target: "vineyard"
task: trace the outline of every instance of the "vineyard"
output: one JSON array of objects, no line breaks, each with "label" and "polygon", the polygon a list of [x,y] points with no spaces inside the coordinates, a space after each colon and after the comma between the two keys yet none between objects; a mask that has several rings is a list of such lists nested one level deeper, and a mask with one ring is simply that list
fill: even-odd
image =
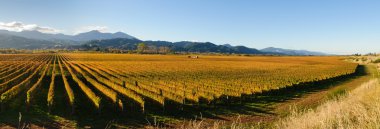
[{"label": "vineyard", "polygon": [[[179,55],[141,55],[119,54],[101,54],[62,53],[58,54],[18,54],[0,55],[0,93],[1,111],[6,111],[13,106],[12,100],[22,97],[25,106],[27,111],[37,103],[37,98],[44,100],[40,106],[47,106],[49,111],[54,111],[57,104],[62,103],[69,105],[71,113],[80,112],[81,100],[86,100],[91,104],[86,106],[92,107],[100,112],[106,112],[104,107],[112,107],[121,112],[126,111],[132,111],[143,113],[151,107],[162,109],[175,105],[186,105],[195,106],[201,104],[207,105],[221,99],[238,98],[244,96],[257,94],[268,91],[275,90],[305,83],[311,83],[354,73],[358,64],[344,62],[340,57],[260,57],[224,56],[202,56],[198,58],[191,58]],[[57,96],[65,96],[65,100],[57,100]],[[64,92],[55,92],[59,88],[64,89]]]}]

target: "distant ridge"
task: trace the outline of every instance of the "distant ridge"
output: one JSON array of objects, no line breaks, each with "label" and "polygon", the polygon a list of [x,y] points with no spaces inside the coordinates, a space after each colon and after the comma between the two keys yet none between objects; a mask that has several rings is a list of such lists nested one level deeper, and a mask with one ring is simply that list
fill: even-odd
[{"label": "distant ridge", "polygon": [[286,55],[327,55],[326,53],[318,52],[309,51],[305,50],[295,50],[289,49],[277,48],[273,47],[269,47],[267,48],[261,49],[260,51],[264,52],[279,53]]},{"label": "distant ridge", "polygon": [[243,46],[233,46],[229,44],[219,45],[209,42],[200,42],[182,41],[178,42],[158,41],[144,41],[136,39],[109,39],[107,40],[96,40],[90,41],[81,46],[83,48],[95,50],[96,49],[116,48],[126,50],[136,50],[139,43],[144,43],[148,46],[154,46],[159,47],[163,46],[168,47],[175,52],[191,52],[208,53],[212,53],[245,54],[261,54],[270,55],[268,54],[275,55],[328,55],[320,52],[315,52],[303,50],[296,50],[277,48],[271,47],[260,50],[254,48],[250,48]]},{"label": "distant ridge", "polygon": [[249,54],[272,55],[326,55],[325,53],[308,51],[306,50],[295,50],[270,47],[263,49],[259,50],[254,48],[250,48],[245,46],[233,46],[229,44],[218,45],[210,42],[202,42],[182,41],[178,42],[158,41],[145,41],[141,40],[122,32],[110,33],[103,33],[99,31],[95,30],[74,35],[56,34],[52,34],[42,33],[38,31],[25,31],[17,32],[4,30],[0,30],[0,48],[32,49],[62,48],[69,49],[92,50],[104,50],[112,48],[112,49],[129,50],[136,50],[139,43],[145,43],[147,46],[159,48],[160,47],[167,47],[173,52],[215,53],[238,54]]},{"label": "distant ridge", "polygon": [[62,44],[44,40],[30,39],[22,37],[11,35],[4,34],[0,34],[0,48],[8,48],[27,49],[44,49],[57,47],[61,47],[62,45]]},{"label": "distant ridge", "polygon": [[92,40],[109,39],[120,38],[133,39],[137,39],[134,37],[129,35],[122,32],[110,33],[103,33],[97,30],[87,32],[78,34],[73,36],[72,39],[72,40],[79,41],[87,41]]},{"label": "distant ridge", "polygon": [[171,50],[175,52],[186,52],[207,53],[223,53],[250,54],[266,54],[254,48],[250,48],[243,46],[228,47],[223,45],[218,45],[208,42],[199,42],[183,41],[179,42],[157,41],[143,41],[136,39],[127,39],[117,38],[119,39],[98,40],[94,40],[90,41],[85,44],[83,44],[81,48],[92,49],[94,49],[92,50],[104,48],[102,49],[111,48],[116,48],[126,50],[136,50],[138,44],[143,42],[144,43],[148,46],[163,47],[167,47]]},{"label": "distant ridge", "polygon": [[52,34],[44,33],[37,31],[25,31],[17,32],[4,30],[0,30],[0,34],[5,34],[17,36],[26,38],[42,40],[51,40],[49,41],[62,40],[81,41],[97,40],[102,39],[124,38],[131,39],[137,39],[134,37],[129,35],[122,32],[110,33],[103,33],[97,30],[93,30],[88,32],[80,33],[76,35],[67,35],[59,33],[60,34]]}]

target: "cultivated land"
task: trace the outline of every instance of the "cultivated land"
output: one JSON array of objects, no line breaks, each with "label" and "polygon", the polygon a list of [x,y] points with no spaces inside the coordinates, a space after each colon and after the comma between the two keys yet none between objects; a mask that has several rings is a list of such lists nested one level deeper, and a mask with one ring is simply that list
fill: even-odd
[{"label": "cultivated land", "polygon": [[[63,53],[53,54],[32,54],[0,55],[0,91],[1,109],[0,126],[7,127],[18,127],[22,125],[53,128],[68,127],[77,127],[84,128],[88,127],[103,128],[112,126],[121,127],[143,127],[147,124],[172,127],[182,120],[203,117],[213,119],[221,119],[225,116],[240,114],[271,114],[263,109],[268,108],[268,104],[281,102],[290,98],[295,98],[297,94],[302,96],[302,91],[327,88],[325,85],[333,85],[336,80],[347,80],[354,76],[356,71],[365,68],[356,64],[344,61],[344,57],[272,57],[264,56],[252,57],[230,56],[202,56],[194,58],[182,55],[147,55],[113,54]],[[18,122],[21,115],[21,123]]]},{"label": "cultivated land", "polygon": [[378,71],[376,71],[372,79],[344,95],[340,96],[335,99],[330,100],[324,103],[316,108],[307,110],[293,110],[292,113],[275,124],[276,128],[284,128],[292,129],[296,128],[300,129],[321,128],[356,128],[354,129],[370,128],[371,129],[380,128],[380,105],[379,101],[380,95],[379,78]]},{"label": "cultivated land", "polygon": [[[307,111],[316,109],[318,106],[327,102],[333,101],[337,98],[343,97],[348,93],[358,88],[364,83],[366,83],[372,79],[379,78],[379,73],[374,64],[365,64],[358,66],[356,74],[336,79],[332,79],[312,84],[305,85],[298,88],[293,87],[261,94],[256,94],[251,101],[248,101],[242,105],[232,105],[236,108],[231,108],[231,104],[226,107],[220,106],[213,111],[217,113],[224,109],[233,110],[245,110],[237,114],[227,115],[218,114],[219,119],[204,119],[185,121],[175,127],[182,128],[215,128],[213,129],[222,128],[233,128],[237,129],[244,128],[280,128],[279,122],[283,122],[282,124],[287,124],[292,125],[292,123],[285,122],[281,119],[286,119],[290,114],[293,119],[296,118],[293,114],[298,116],[304,112],[301,111]],[[316,128],[320,124],[314,124]],[[295,128],[295,126],[290,126],[290,128]],[[307,121],[312,123],[315,121]],[[302,128],[301,126],[296,128]]]}]

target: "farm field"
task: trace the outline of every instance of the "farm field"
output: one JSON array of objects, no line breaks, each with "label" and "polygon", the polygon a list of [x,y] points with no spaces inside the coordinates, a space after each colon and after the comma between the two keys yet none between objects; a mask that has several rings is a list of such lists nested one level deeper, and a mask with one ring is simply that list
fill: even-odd
[{"label": "farm field", "polygon": [[[86,121],[94,120],[97,115],[108,118],[115,118],[125,117],[125,121],[121,119],[115,123],[129,123],[139,124],[145,123],[134,119],[150,119],[167,115],[171,112],[180,112],[200,107],[241,102],[245,97],[301,85],[308,84],[354,74],[358,65],[344,61],[344,57],[307,57],[293,56],[285,57],[256,56],[252,57],[238,56],[199,56],[199,58],[189,58],[185,55],[144,55],[122,54],[58,53],[52,54],[8,54],[0,55],[0,92],[1,112],[6,115],[10,115],[6,119],[15,119],[11,121],[0,120],[0,125],[17,127],[18,112],[30,114],[23,117],[30,117],[43,115],[47,117],[30,121],[34,123],[38,123],[42,126],[48,124],[53,128],[58,128],[67,125],[78,127],[86,127]],[[108,125],[109,121],[101,121],[99,125],[92,125],[92,127],[99,127],[103,128]],[[95,116],[84,121],[84,117]]]}]

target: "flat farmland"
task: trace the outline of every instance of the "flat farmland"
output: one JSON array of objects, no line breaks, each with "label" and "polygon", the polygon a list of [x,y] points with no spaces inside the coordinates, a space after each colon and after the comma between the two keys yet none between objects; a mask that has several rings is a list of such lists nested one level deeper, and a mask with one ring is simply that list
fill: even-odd
[{"label": "flat farmland", "polygon": [[[135,117],[145,118],[155,116],[165,116],[172,111],[184,111],[203,106],[214,106],[218,104],[227,104],[231,102],[238,101],[247,96],[284,89],[295,86],[312,83],[354,74],[358,65],[344,61],[344,57],[290,56],[210,56],[204,55],[198,56],[176,55],[152,55],[81,53],[54,53],[50,54],[8,54],[0,55],[0,91],[1,113],[9,112],[7,119],[18,118],[19,114],[14,115],[13,112],[21,112],[32,115],[24,117],[31,117],[46,115],[41,121],[50,119],[50,123],[31,121],[31,123],[49,124],[54,128],[64,126],[59,124],[66,123],[78,127],[86,127],[86,122],[83,117],[95,116],[104,116],[117,119],[124,117],[129,120]],[[17,121],[0,120],[5,126],[16,126]],[[102,124],[92,126],[104,128],[108,121]],[[50,124],[57,123],[58,125]]]}]

